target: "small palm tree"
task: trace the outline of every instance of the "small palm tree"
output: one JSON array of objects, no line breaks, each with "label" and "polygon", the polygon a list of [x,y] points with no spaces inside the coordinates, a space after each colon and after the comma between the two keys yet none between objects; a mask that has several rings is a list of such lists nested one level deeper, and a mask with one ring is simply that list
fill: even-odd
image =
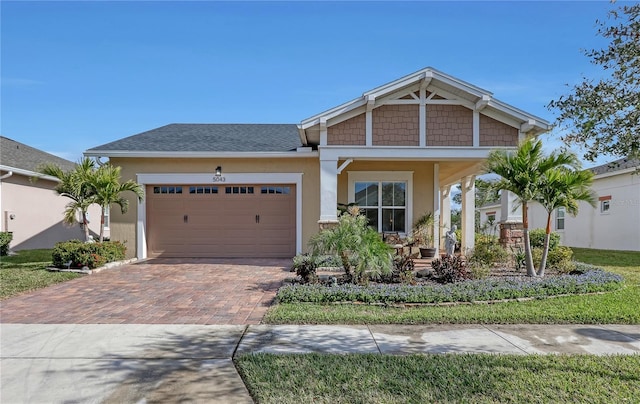
[{"label": "small palm tree", "polygon": [[64,222],[70,224],[74,224],[79,221],[77,219],[78,213],[81,218],[81,225],[83,229],[85,237],[85,241],[89,241],[88,212],[89,206],[94,203],[93,198],[93,189],[90,183],[95,171],[95,163],[88,158],[83,158],[76,166],[74,170],[67,172],[63,172],[61,168],[54,164],[46,164],[38,170],[43,174],[58,178],[60,181],[55,190],[59,195],[72,199],[67,205],[64,213]]},{"label": "small palm tree", "polygon": [[360,215],[358,206],[348,207],[348,211],[340,215],[338,223],[335,227],[321,231],[310,239],[309,244],[313,256],[331,254],[335,254],[340,258],[346,274],[350,281],[354,283],[365,283],[369,277],[376,277],[390,273],[392,266],[392,248],[385,243],[377,232],[368,226],[366,216]]},{"label": "small palm tree", "polygon": [[565,167],[559,167],[547,171],[543,177],[538,190],[538,194],[535,199],[538,202],[545,208],[548,214],[546,227],[546,231],[542,259],[537,274],[539,276],[544,276],[546,267],[546,262],[549,249],[549,244],[551,229],[551,216],[553,211],[558,208],[564,207],[568,213],[574,216],[578,213],[578,201],[587,201],[590,205],[595,206],[595,193],[589,188],[593,181],[593,173],[589,170],[572,170]]},{"label": "small palm tree", "polygon": [[542,142],[534,138],[528,138],[520,144],[515,152],[499,149],[491,152],[485,164],[485,172],[494,173],[501,177],[495,185],[496,189],[510,191],[517,196],[522,207],[523,223],[523,233],[525,253],[525,264],[528,276],[537,276],[533,264],[529,236],[529,228],[527,207],[529,202],[534,201],[538,193],[538,188],[544,175],[548,170],[566,165],[574,164],[575,156],[565,153],[553,153],[547,157],[543,152]]},{"label": "small palm tree", "polygon": [[129,191],[134,193],[140,202],[144,196],[142,186],[131,180],[121,183],[121,167],[115,167],[108,163],[98,168],[92,177],[90,183],[94,193],[92,201],[101,206],[101,215],[100,232],[99,239],[101,243],[104,239],[105,210],[113,204],[120,206],[121,211],[124,215],[128,210],[129,200],[122,196],[122,193]]}]

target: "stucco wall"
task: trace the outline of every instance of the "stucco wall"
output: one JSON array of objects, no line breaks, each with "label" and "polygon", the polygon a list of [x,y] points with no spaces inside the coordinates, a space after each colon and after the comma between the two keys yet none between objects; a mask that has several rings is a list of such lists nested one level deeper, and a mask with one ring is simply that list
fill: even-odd
[{"label": "stucco wall", "polygon": [[372,141],[374,146],[419,146],[419,109],[418,105],[384,105],[377,108],[372,111],[372,125],[373,123]]},{"label": "stucco wall", "polygon": [[[13,239],[10,245],[12,250],[51,248],[58,242],[73,239],[84,240],[84,233],[78,224],[72,226],[63,223],[63,219],[65,207],[70,200],[62,196],[57,195],[54,190],[56,183],[41,179],[33,182],[26,176],[15,174],[1,181],[2,231],[13,231]],[[90,230],[96,239],[99,233],[100,215],[100,208],[96,204],[89,209]],[[14,215],[13,220],[8,215]]]},{"label": "stucco wall", "polygon": [[[122,167],[123,180],[130,179],[136,180],[136,174],[161,173],[212,173],[217,166],[222,166],[223,173],[303,173],[302,184],[303,205],[302,220],[302,245],[305,250],[310,237],[318,231],[319,205],[319,161],[315,158],[247,159],[133,159],[115,158],[110,161],[115,165]],[[127,256],[132,257],[136,255],[136,235],[137,201],[130,200],[130,208],[128,213],[123,215],[118,212],[112,212],[111,238],[127,242]]]},{"label": "stucco wall", "polygon": [[[338,203],[348,203],[348,173],[356,171],[413,171],[413,204],[412,215],[414,219],[424,213],[433,211],[433,162],[398,162],[368,161],[353,161],[338,177]],[[409,223],[410,228],[414,223]]]},{"label": "stucco wall", "polygon": [[471,110],[462,106],[452,105],[427,105],[427,146],[473,146],[473,114]]},{"label": "stucco wall", "polygon": [[[594,180],[592,189],[599,196],[611,196],[609,213],[600,213],[600,204],[598,200],[595,208],[584,202],[580,202],[578,215],[572,218],[569,214],[565,214],[565,230],[556,230],[556,212],[552,212],[552,230],[559,234],[563,245],[574,247],[601,249],[640,251],[640,177],[629,173]],[[529,208],[530,229],[546,228],[547,212],[540,204],[530,203]]]}]

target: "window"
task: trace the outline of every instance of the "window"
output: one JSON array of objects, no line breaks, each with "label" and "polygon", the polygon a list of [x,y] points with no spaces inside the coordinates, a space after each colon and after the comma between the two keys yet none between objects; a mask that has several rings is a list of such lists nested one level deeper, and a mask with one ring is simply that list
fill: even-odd
[{"label": "window", "polygon": [[156,194],[182,194],[182,187],[180,186],[155,186],[153,189],[153,193]]},{"label": "window", "polygon": [[292,189],[288,186],[262,186],[261,189],[261,194],[275,194],[286,195],[290,194],[291,190]]},{"label": "window", "polygon": [[601,214],[605,214],[609,213],[610,209],[610,199],[605,199],[607,200],[600,200],[600,210]]},{"label": "window", "polygon": [[228,194],[254,194],[254,187],[240,186],[227,186],[229,187],[225,187],[225,193]]},{"label": "window", "polygon": [[556,210],[556,230],[564,230],[565,228],[565,208],[561,207]]},{"label": "window", "polygon": [[362,210],[364,214],[368,219],[371,226],[381,232],[392,232],[405,233],[407,228],[407,206],[406,202],[407,198],[407,186],[406,182],[392,181],[372,181],[362,182],[356,181],[354,187],[354,201]]},{"label": "window", "polygon": [[110,206],[109,208],[108,206],[104,208],[104,228],[107,229],[110,227]]},{"label": "window", "polygon": [[218,187],[214,186],[190,186],[189,189],[189,193],[192,194],[217,194],[218,192]]}]

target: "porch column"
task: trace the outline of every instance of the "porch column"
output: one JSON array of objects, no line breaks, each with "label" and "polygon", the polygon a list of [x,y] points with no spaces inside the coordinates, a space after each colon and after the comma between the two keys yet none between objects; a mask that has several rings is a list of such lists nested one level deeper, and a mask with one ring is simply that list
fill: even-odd
[{"label": "porch column", "polygon": [[469,176],[461,179],[462,214],[461,217],[461,254],[468,254],[470,250],[474,248],[475,232],[475,176]]},{"label": "porch column", "polygon": [[337,167],[338,159],[323,159],[321,155],[320,162],[320,218],[318,222],[321,230],[322,229],[330,227],[337,222],[337,175],[338,171]]},{"label": "porch column", "polygon": [[[451,227],[451,200],[450,195],[451,185],[440,188],[440,233],[440,240],[444,242],[446,233]],[[443,245],[439,246],[443,249],[444,247]]]},{"label": "porch column", "polygon": [[439,164],[435,162],[434,166],[433,189],[433,232],[433,246],[436,250],[436,256],[440,255],[439,254],[440,246],[440,232],[441,210],[440,197],[439,192],[440,188],[439,181]]},{"label": "porch column", "polygon": [[518,205],[517,197],[511,192],[503,190],[501,196],[500,236],[499,241],[502,246],[506,248],[512,248],[523,247],[523,234],[522,211],[522,207]]}]

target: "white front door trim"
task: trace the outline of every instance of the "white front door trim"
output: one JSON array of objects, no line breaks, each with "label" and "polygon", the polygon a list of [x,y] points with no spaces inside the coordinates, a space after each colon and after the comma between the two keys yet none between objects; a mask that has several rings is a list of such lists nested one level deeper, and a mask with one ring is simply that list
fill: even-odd
[{"label": "white front door trim", "polygon": [[[302,179],[303,173],[231,173],[216,177],[214,173],[136,173],[138,183],[145,189],[147,185],[213,184],[221,185],[250,184],[296,184],[296,254],[300,254],[302,250]],[[137,237],[137,259],[147,259],[146,224],[146,199],[138,203],[136,231]]]}]

